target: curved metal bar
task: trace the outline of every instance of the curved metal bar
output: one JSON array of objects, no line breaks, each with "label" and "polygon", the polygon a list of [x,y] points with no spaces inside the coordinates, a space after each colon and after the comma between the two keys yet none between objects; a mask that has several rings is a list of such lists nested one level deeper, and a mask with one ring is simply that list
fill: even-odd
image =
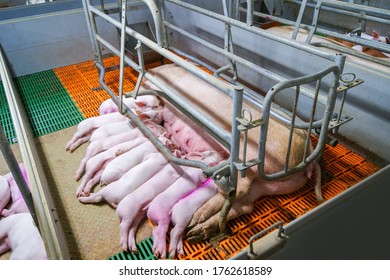
[{"label": "curved metal bar", "polygon": [[[264,101],[263,114],[263,118],[266,122],[260,127],[260,135],[258,155],[258,172],[261,177],[267,180],[273,180],[286,177],[305,168],[308,164],[317,159],[320,154],[325,143],[327,134],[326,132],[329,125],[337,95],[336,94],[336,87],[340,70],[338,66],[333,65],[320,72],[313,75],[301,77],[287,81],[283,81],[275,85],[266,95]],[[267,135],[268,129],[268,122],[270,115],[272,101],[277,93],[284,89],[285,89],[300,85],[304,83],[309,83],[320,79],[333,72],[333,86],[330,87],[329,91],[328,100],[322,120],[321,128],[324,128],[324,132],[320,136],[318,143],[313,153],[296,166],[272,174],[265,174],[264,167]]]},{"label": "curved metal bar", "polygon": [[[154,21],[156,32],[156,37],[157,43],[159,47],[163,47],[166,45],[165,42],[164,34],[165,34],[163,30],[164,26],[163,27],[163,22],[161,14],[157,6],[153,0],[142,0],[147,6],[149,9],[152,15]],[[125,1],[127,0],[123,0],[121,1]]]}]

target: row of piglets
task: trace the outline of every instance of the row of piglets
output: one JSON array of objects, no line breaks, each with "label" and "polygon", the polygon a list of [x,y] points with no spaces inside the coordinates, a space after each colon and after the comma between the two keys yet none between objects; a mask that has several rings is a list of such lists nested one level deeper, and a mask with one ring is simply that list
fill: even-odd
[{"label": "row of piglets", "polygon": [[[6,175],[0,177],[0,214],[3,218],[0,221],[0,255],[11,250],[10,259],[20,259],[24,260],[43,259],[47,259],[44,243],[38,230],[34,223],[30,213],[17,185],[11,173],[7,173]],[[28,183],[26,171],[22,162],[19,167],[28,186]],[[6,207],[10,204],[9,208]]]},{"label": "row of piglets", "polygon": [[[174,257],[177,251],[183,255],[182,239],[185,229],[194,213],[201,204],[217,192],[218,188],[212,181],[203,177],[201,169],[179,166],[168,161],[151,142],[146,139],[138,129],[133,127],[130,121],[119,118],[120,114],[115,112],[115,108],[108,109],[109,100],[102,104],[100,113],[103,105],[107,114],[84,120],[78,126],[75,135],[66,147],[76,147],[75,143],[81,143],[80,139],[89,139],[90,143],[76,173],[76,180],[82,177],[81,183],[77,190],[77,195],[80,202],[85,203],[96,203],[104,200],[115,208],[120,221],[120,244],[123,249],[136,251],[135,235],[140,222],[147,216],[155,225],[153,232],[154,240],[153,250],[156,257],[166,258],[166,236],[172,220],[175,226],[171,234],[170,255]],[[225,149],[203,132],[196,131],[194,127],[187,125],[179,116],[175,109],[167,103],[158,110],[158,106],[149,110],[142,108],[133,108],[136,113],[142,117],[144,122],[167,148],[177,157],[201,161],[211,166],[227,158],[229,154]],[[106,186],[95,193],[91,193],[91,188],[98,182]],[[162,102],[159,98],[151,96],[141,96],[136,98],[153,100]],[[180,205],[173,211],[175,204],[188,206],[186,211],[180,211]],[[111,127],[117,125],[123,128],[112,133]],[[97,141],[97,134],[106,136]],[[155,114],[162,117],[156,119]],[[198,203],[191,203],[197,199]],[[125,122],[127,127],[121,125]]]}]

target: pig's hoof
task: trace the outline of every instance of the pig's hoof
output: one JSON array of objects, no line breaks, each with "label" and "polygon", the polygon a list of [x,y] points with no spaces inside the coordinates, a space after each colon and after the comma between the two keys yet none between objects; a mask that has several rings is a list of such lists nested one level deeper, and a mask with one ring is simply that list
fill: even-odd
[{"label": "pig's hoof", "polygon": [[89,192],[85,193],[87,192],[83,192],[79,193],[78,197],[89,197],[90,193]]}]

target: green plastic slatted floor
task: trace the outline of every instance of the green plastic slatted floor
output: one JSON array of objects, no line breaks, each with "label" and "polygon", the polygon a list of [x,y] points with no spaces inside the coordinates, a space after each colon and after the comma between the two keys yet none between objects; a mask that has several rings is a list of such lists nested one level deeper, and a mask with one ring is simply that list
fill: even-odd
[{"label": "green plastic slatted floor", "polygon": [[[27,116],[30,121],[34,136],[41,136],[56,131],[76,125],[83,119],[81,112],[77,108],[75,104],[55,74],[53,70],[49,70],[19,77],[14,79],[15,85],[21,96],[26,112]],[[1,125],[8,140],[11,144],[17,142],[13,124],[12,123],[11,116],[6,99],[3,85],[0,82],[0,117]]]},{"label": "green plastic slatted floor", "polygon": [[143,240],[138,243],[137,244],[137,250],[138,250],[137,254],[135,254],[128,252],[122,251],[119,253],[107,259],[110,260],[156,260],[156,259],[153,254],[153,239],[154,238],[150,237],[148,238]]}]

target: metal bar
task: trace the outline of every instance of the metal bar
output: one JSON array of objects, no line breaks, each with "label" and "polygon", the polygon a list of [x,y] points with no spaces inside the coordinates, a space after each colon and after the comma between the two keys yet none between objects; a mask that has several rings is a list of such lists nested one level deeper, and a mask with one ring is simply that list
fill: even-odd
[{"label": "metal bar", "polygon": [[296,114],[297,110],[299,95],[300,90],[300,86],[298,84],[296,87],[296,93],[294,101],[293,109],[291,119],[291,123],[287,150],[286,156],[285,167],[285,172],[287,172],[288,171],[290,156],[292,141],[294,129],[295,119]]},{"label": "metal bar", "polygon": [[[385,52],[390,52],[390,47],[383,43],[380,43],[363,39],[357,37],[353,37],[342,34],[321,28],[317,27],[316,31],[325,35],[331,36],[336,38],[341,39],[357,44],[378,49]],[[293,25],[297,24],[293,21],[278,17],[254,11],[254,15],[265,18],[266,17],[274,21],[280,22],[280,23],[289,25]],[[310,25],[300,24],[300,28],[303,28],[308,30],[312,29]],[[310,43],[310,45],[316,46],[323,43]],[[241,8],[240,7],[240,11],[247,12],[247,9]],[[390,21],[386,21],[385,24],[390,24]],[[352,52],[343,51],[350,54]],[[322,7],[321,8],[322,10],[326,10]],[[335,49],[338,50],[343,50],[341,49]],[[328,48],[332,48],[331,46]],[[380,61],[379,59],[376,60]]]},{"label": "metal bar", "polygon": [[98,60],[101,64],[103,61],[102,51],[98,42],[96,41],[94,36],[96,36],[97,32],[97,27],[94,14],[92,13],[90,8],[92,4],[91,5],[91,0],[83,0],[83,4],[85,9],[87,9],[87,11],[88,17],[87,17],[89,24],[92,39],[92,45],[94,49],[95,60]]},{"label": "metal bar", "polygon": [[228,196],[221,211],[219,219],[219,228],[222,233],[225,229],[228,214],[234,202],[236,195],[236,189],[238,177],[238,171],[234,163],[239,162],[240,140],[240,132],[238,129],[239,122],[238,120],[241,116],[242,107],[243,101],[243,89],[235,89],[233,96],[233,101],[232,124],[232,140],[230,152],[230,185],[234,188],[227,194]]},{"label": "metal bar", "polygon": [[21,193],[24,200],[33,219],[34,223],[39,229],[39,225],[37,215],[34,206],[34,204],[31,193],[26,183],[18,165],[18,163],[7,139],[4,132],[2,127],[0,123],[0,148],[4,158]]},{"label": "metal bar", "polygon": [[[169,50],[156,46],[156,43],[128,27],[126,27],[126,34],[131,36],[140,41],[151,49],[155,51],[178,65],[182,67],[196,76],[206,81],[208,81],[214,86],[220,90],[226,92],[232,92],[233,88],[228,84],[209,74],[203,71],[194,65],[190,64],[185,60],[170,52]],[[120,29],[120,23],[114,19],[106,15],[94,7],[90,7],[90,10],[97,15],[101,17]],[[132,66],[126,61],[132,68],[137,69]],[[134,65],[134,63],[131,64]]]},{"label": "metal bar", "polygon": [[319,47],[323,47],[331,49],[355,56],[364,59],[386,66],[390,67],[390,62],[379,58],[373,57],[364,53],[355,50],[350,48],[345,47],[338,45],[334,45],[329,43],[321,42],[314,42],[316,43],[311,43],[311,45]]},{"label": "metal bar", "polygon": [[[167,27],[168,27],[180,33],[185,36],[186,36],[203,45],[204,45],[212,50],[229,58],[236,61],[236,62],[241,64],[248,68],[273,80],[278,82],[282,81],[286,81],[287,79],[279,75],[259,66],[254,63],[240,57],[236,55],[218,47],[200,38],[194,36],[188,32],[184,30],[169,23],[165,23]],[[310,91],[302,89],[302,93],[307,96],[311,97],[314,95]],[[326,104],[326,97],[320,96],[319,100],[322,104]]]},{"label": "metal bar", "polygon": [[[144,76],[149,80],[165,93],[169,97],[171,101],[173,101],[183,110],[185,110],[186,114],[190,119],[194,121],[204,129],[211,135],[219,142],[223,145],[230,150],[231,136],[224,130],[218,127],[205,116],[201,113],[196,110],[184,100],[180,97],[166,85],[160,82],[160,80],[149,73],[146,70]],[[96,37],[98,41],[105,45],[108,49],[114,53],[114,54],[119,55],[119,51],[113,46],[98,35]],[[138,71],[139,67],[134,61],[125,56],[125,62],[129,65],[134,69]],[[209,76],[214,78],[216,78],[206,73],[205,73]],[[173,54],[168,51],[171,55]],[[196,69],[200,71],[200,69]],[[227,84],[224,85],[228,86]]]},{"label": "metal bar", "polygon": [[292,35],[292,39],[295,40],[297,36],[298,32],[302,22],[302,20],[306,6],[307,0],[303,0],[300,8],[298,16],[296,22],[294,26],[293,34]]},{"label": "metal bar", "polygon": [[320,50],[307,45],[302,44],[293,40],[273,35],[268,32],[252,26],[250,27],[243,23],[234,19],[228,18],[222,15],[216,13],[178,0],[164,0],[166,1],[185,8],[195,11],[199,13],[230,24],[237,27],[255,34],[269,39],[275,41],[288,45],[297,49],[305,51],[331,61],[335,61],[335,55]]},{"label": "metal bar", "polygon": [[318,94],[319,96],[320,87],[321,83],[321,79],[319,79],[318,81],[317,79],[315,94],[313,101],[313,105],[312,107],[311,114],[309,122],[308,133],[305,146],[304,152],[303,161],[306,162],[307,153],[309,149],[310,139],[310,134],[313,127],[314,118],[316,109]]},{"label": "metal bar", "polygon": [[[323,1],[323,5],[339,9],[343,9],[349,11],[358,12],[358,13],[362,12],[362,11],[375,16],[380,17],[390,18],[390,11],[388,10],[378,8],[374,7],[370,7],[363,5],[347,3],[339,1],[329,0],[325,0],[327,1]],[[316,3],[320,1],[316,0]]]},{"label": "metal bar", "polygon": [[123,98],[123,85],[124,65],[125,47],[126,35],[125,31],[126,23],[126,8],[127,0],[122,0],[121,11],[121,27],[120,48],[120,61],[119,82],[119,97],[120,101],[119,106],[119,112],[122,112]]},{"label": "metal bar", "polygon": [[247,12],[247,16],[246,21],[247,26],[252,26],[253,24],[253,17],[254,13],[253,15],[254,9],[254,0],[248,0],[246,1],[247,3],[247,8],[249,12]]},{"label": "metal bar", "polygon": [[[268,128],[268,122],[272,101],[277,93],[278,93],[282,90],[302,84],[312,82],[318,80],[331,73],[333,74],[331,85],[329,90],[327,102],[322,119],[321,120],[323,129],[327,130],[333,114],[333,110],[336,100],[337,95],[336,92],[339,74],[343,69],[339,66],[343,64],[342,60],[346,57],[340,56],[340,62],[336,65],[331,66],[324,70],[314,75],[306,76],[286,81],[281,82],[274,86],[266,95],[264,100],[263,117],[264,124],[260,128],[260,134],[258,156],[258,172],[261,177],[267,180],[273,180],[285,177],[303,169],[306,165],[319,157],[326,142],[327,131],[321,133],[317,145],[312,154],[307,157],[306,162],[303,162],[294,167],[291,167],[287,172],[282,171],[271,174],[265,174],[264,167],[266,144],[266,140]],[[289,129],[293,129],[292,125]]]},{"label": "metal bar", "polygon": [[322,1],[318,1],[314,9],[314,13],[311,28],[310,26],[310,31],[306,38],[306,39],[305,43],[308,44],[310,43],[313,36],[314,36],[314,32],[317,30],[317,26],[319,18],[319,13],[320,15]]},{"label": "metal bar", "polygon": [[[343,10],[344,9],[334,8],[333,8],[325,6],[321,8],[325,11],[334,12],[343,15],[362,18],[362,19],[371,21],[381,23],[389,24],[389,20],[388,20],[378,17],[367,15],[363,15],[362,17],[359,13]],[[296,0],[284,0],[285,4],[286,3],[301,5],[302,1]],[[307,7],[311,7],[311,8],[315,7],[315,3],[307,3]]]},{"label": "metal bar", "polygon": [[19,144],[23,161],[25,165],[38,220],[39,227],[45,246],[48,258],[51,259],[69,259],[68,249],[65,236],[52,198],[50,193],[50,189],[34,142],[31,128],[28,123],[28,119],[24,110],[22,102],[12,81],[11,76],[6,64],[4,54],[0,45],[0,72],[4,87],[7,99]]}]

